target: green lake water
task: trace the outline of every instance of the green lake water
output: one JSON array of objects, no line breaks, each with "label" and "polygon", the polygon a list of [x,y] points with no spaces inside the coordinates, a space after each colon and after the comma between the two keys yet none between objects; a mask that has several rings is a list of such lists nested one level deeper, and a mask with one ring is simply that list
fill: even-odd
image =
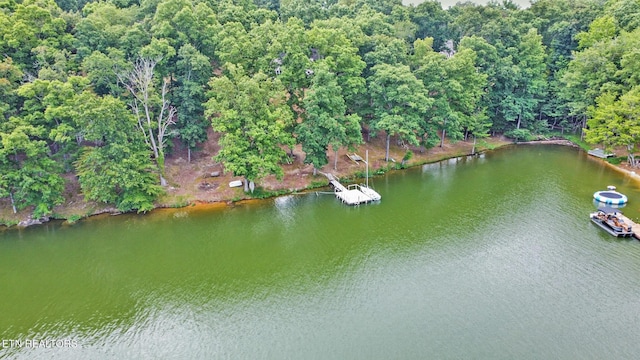
[{"label": "green lake water", "polygon": [[[631,200],[623,212],[636,220],[640,215],[640,188],[635,180],[613,171],[576,149],[558,146],[518,146],[486,153],[480,157],[460,158],[376,177],[371,184],[383,196],[380,203],[348,208],[330,195],[302,194],[207,211],[183,209],[159,211],[146,215],[109,216],[86,220],[71,226],[57,223],[25,229],[0,231],[0,358],[17,359],[632,359],[640,352],[640,241],[614,238],[589,222],[588,215],[594,208],[592,193],[613,184]],[[50,341],[28,346],[9,345],[11,341]]]}]

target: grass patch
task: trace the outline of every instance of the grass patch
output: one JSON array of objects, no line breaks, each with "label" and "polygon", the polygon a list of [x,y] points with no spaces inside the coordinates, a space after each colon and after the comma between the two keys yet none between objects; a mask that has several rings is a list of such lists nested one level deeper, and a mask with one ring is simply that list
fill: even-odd
[{"label": "grass patch", "polygon": [[383,166],[373,172],[373,175],[383,175],[390,170],[395,169],[396,169],[399,164],[395,163],[390,163],[386,166]]},{"label": "grass patch", "polygon": [[0,219],[0,225],[5,225],[3,226],[9,227],[17,225],[20,222],[16,220],[2,219]]},{"label": "grass patch", "polygon": [[591,149],[591,145],[590,145],[583,140],[581,140],[579,135],[575,134],[565,134],[563,135],[559,135],[557,136],[562,137],[568,140],[577,145],[584,150],[587,151]]},{"label": "grass patch", "polygon": [[626,156],[622,156],[624,157],[611,157],[606,159],[607,162],[614,165],[619,165],[622,163],[627,161],[628,160]]},{"label": "grass patch", "polygon": [[327,186],[327,180],[313,180],[310,185],[307,186],[306,189],[311,189],[323,187]]},{"label": "grass patch", "polygon": [[181,196],[177,196],[173,203],[169,206],[172,208],[180,208],[188,206],[190,202],[184,195],[179,195]]},{"label": "grass patch", "polygon": [[267,190],[261,187],[256,187],[253,193],[250,192],[246,194],[248,195],[254,199],[263,199],[275,197],[288,194],[292,192],[291,191],[286,189],[280,190]]},{"label": "grass patch", "polygon": [[484,150],[494,150],[496,147],[496,145],[488,142],[486,140],[482,139],[478,139],[476,145],[476,152],[478,152]]},{"label": "grass patch", "polygon": [[66,219],[66,222],[70,224],[74,224],[75,223],[83,218],[83,216],[78,214],[74,214],[70,216]]}]

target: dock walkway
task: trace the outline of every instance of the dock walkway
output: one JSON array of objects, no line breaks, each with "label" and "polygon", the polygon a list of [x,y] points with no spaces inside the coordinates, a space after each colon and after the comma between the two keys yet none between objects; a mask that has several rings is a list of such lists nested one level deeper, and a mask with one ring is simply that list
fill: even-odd
[{"label": "dock walkway", "polygon": [[363,185],[353,184],[346,187],[339,182],[332,174],[328,173],[324,174],[329,180],[330,184],[333,186],[336,197],[346,204],[351,205],[360,205],[358,204],[373,202],[381,199],[380,195],[372,189]]},{"label": "dock walkway", "polygon": [[605,159],[609,157],[613,157],[616,155],[612,153],[606,153],[605,150],[599,148],[595,148],[597,149],[588,150],[588,154],[599,158]]}]

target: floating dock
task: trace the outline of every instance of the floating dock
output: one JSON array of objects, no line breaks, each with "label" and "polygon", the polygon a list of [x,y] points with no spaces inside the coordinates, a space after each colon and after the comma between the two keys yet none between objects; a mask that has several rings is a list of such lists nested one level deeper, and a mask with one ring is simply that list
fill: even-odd
[{"label": "floating dock", "polygon": [[367,203],[380,200],[381,196],[375,191],[367,186],[356,184],[352,184],[347,187],[343,185],[331,174],[325,174],[334,190],[335,196],[347,205],[358,205],[363,203]]}]

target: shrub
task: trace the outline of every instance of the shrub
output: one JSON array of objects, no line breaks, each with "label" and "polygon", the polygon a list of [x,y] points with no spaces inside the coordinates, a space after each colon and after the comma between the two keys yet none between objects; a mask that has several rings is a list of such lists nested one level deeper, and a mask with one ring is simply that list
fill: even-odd
[{"label": "shrub", "polygon": [[529,129],[515,129],[511,130],[504,133],[505,136],[517,142],[520,141],[529,141],[532,139],[532,135]]},{"label": "shrub", "polygon": [[606,159],[607,162],[614,165],[618,165],[622,163],[627,161],[629,159],[625,156],[621,157],[611,157]]}]

